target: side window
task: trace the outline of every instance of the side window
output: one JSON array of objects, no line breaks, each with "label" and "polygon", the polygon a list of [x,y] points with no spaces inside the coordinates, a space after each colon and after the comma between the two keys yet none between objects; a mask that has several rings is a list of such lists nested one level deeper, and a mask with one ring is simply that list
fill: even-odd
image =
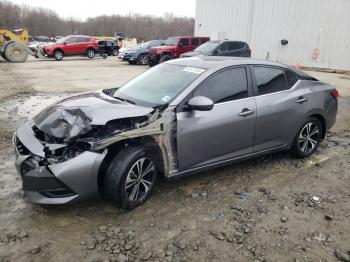
[{"label": "side window", "polygon": [[248,97],[248,93],[247,78],[246,69],[242,67],[243,68],[232,68],[219,72],[214,75],[210,77],[194,92],[194,96],[204,96],[212,99],[214,103],[218,103],[230,101],[244,98]]},{"label": "side window", "polygon": [[228,51],[228,43],[226,42],[224,43],[223,43],[219,46],[217,50],[220,52],[223,52]]},{"label": "side window", "polygon": [[112,43],[111,41],[106,41],[106,46],[110,47],[114,45]]},{"label": "side window", "polygon": [[67,40],[66,41],[67,44],[71,44],[76,43],[76,38],[74,37],[72,37]]},{"label": "side window", "polygon": [[182,43],[182,46],[189,46],[189,39],[187,38],[184,38],[180,39],[180,41],[181,45]]},{"label": "side window", "polygon": [[86,42],[84,43],[88,42],[91,42],[91,39],[87,37],[81,37],[79,41],[80,42]]},{"label": "side window", "polygon": [[228,50],[236,50],[243,49],[245,46],[245,44],[241,42],[229,42],[228,45]]},{"label": "side window", "polygon": [[284,70],[276,68],[266,67],[254,67],[254,71],[258,89],[258,94],[261,95],[268,94],[281,91],[288,90],[289,88],[287,85],[286,78],[285,80]]},{"label": "side window", "polygon": [[199,44],[199,38],[192,38],[191,41],[192,46],[198,46]]},{"label": "side window", "polygon": [[298,80],[298,79],[295,73],[294,73],[290,71],[286,71],[286,75],[287,83],[289,88],[293,87]]},{"label": "side window", "polygon": [[105,41],[99,41],[98,44],[100,46],[104,46],[105,45]]}]

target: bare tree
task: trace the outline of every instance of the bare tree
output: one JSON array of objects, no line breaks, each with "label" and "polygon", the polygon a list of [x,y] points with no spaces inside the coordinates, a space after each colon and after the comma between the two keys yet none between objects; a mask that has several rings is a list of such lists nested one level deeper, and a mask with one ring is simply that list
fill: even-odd
[{"label": "bare tree", "polygon": [[49,9],[39,8],[33,8],[29,6],[20,6],[5,0],[0,0],[0,27],[10,29],[22,28],[24,27],[29,28],[32,35],[40,35],[53,36],[58,35],[81,34],[96,36],[113,36],[117,33],[122,33],[129,37],[135,37],[141,41],[145,41],[153,39],[164,39],[169,36],[182,35],[193,35],[194,31],[194,19],[187,17],[177,17],[171,13],[166,13],[161,17],[131,13],[124,15],[114,15],[106,16],[106,15],[89,18],[84,22],[72,17],[66,19],[59,17],[57,13]]}]

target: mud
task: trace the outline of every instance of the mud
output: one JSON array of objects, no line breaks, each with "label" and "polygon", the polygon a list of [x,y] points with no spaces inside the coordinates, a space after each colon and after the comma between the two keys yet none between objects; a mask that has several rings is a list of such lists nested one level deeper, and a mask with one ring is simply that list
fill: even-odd
[{"label": "mud", "polygon": [[[350,250],[350,122],[349,116],[350,98],[345,95],[340,101],[338,122],[314,155],[308,159],[301,160],[292,158],[288,153],[275,154],[171,182],[160,180],[149,200],[142,206],[130,212],[122,211],[101,198],[73,205],[54,207],[42,207],[31,203],[24,198],[21,188],[21,180],[15,171],[11,139],[13,132],[20,122],[34,115],[43,107],[57,99],[65,97],[67,93],[50,93],[44,93],[17,95],[0,102],[0,261],[337,261],[348,258]],[[340,89],[346,94],[350,81]]]}]

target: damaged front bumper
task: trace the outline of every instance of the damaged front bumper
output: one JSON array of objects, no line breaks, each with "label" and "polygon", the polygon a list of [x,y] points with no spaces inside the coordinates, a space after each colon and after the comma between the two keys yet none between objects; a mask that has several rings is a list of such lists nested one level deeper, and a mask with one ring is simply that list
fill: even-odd
[{"label": "damaged front bumper", "polygon": [[100,166],[107,152],[99,153],[86,151],[75,156],[63,162],[55,163],[48,163],[45,154],[45,145],[36,137],[32,127],[27,123],[23,123],[17,130],[14,136],[13,141],[16,153],[16,159],[15,164],[17,171],[22,176],[23,189],[26,196],[33,202],[41,204],[62,204],[85,199],[99,195],[98,182],[98,174]]}]

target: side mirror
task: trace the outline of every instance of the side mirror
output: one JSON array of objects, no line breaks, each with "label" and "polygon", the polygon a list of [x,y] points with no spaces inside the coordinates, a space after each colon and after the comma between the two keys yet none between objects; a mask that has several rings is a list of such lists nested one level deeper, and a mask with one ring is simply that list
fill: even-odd
[{"label": "side mirror", "polygon": [[197,96],[190,99],[187,105],[187,108],[190,110],[204,111],[208,111],[212,110],[213,106],[214,106],[214,102],[210,99],[206,97],[202,96]]}]

